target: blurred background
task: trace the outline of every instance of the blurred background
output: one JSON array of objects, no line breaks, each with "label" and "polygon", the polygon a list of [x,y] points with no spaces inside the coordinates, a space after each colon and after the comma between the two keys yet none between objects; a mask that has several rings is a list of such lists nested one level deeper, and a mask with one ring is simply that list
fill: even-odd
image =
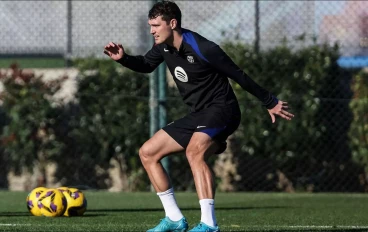
[{"label": "blurred background", "polygon": [[[28,191],[37,186],[55,187],[64,186],[113,191],[151,191],[151,186],[139,159],[138,149],[159,128],[187,113],[188,109],[183,103],[170,74],[163,65],[150,75],[135,73],[112,61],[103,54],[103,47],[110,41],[122,43],[130,55],[142,55],[149,50],[153,43],[147,22],[149,10],[156,1],[0,1],[0,188],[16,191]],[[241,126],[228,140],[228,149],[222,154],[211,158],[210,163],[214,170],[219,191],[325,192],[368,192],[368,1],[255,1],[176,1],[182,11],[182,26],[198,33],[220,45],[235,62],[258,83],[281,99],[289,102],[296,117],[291,121],[278,119],[273,125],[266,110],[256,98],[243,90],[235,82],[231,82],[238,97],[242,112]],[[195,191],[192,175],[184,153],[164,159],[163,163],[171,176],[175,189],[182,191]]]}]

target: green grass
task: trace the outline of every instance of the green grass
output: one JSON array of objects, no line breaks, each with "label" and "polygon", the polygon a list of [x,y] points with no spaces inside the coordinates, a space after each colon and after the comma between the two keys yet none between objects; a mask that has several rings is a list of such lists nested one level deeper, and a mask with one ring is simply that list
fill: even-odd
[{"label": "green grass", "polygon": [[27,68],[64,68],[65,66],[65,60],[61,58],[0,58],[0,68],[9,68],[11,64],[17,63],[22,69]]},{"label": "green grass", "polygon": [[[368,231],[368,195],[362,194],[293,194],[271,193],[218,193],[216,197],[216,214],[221,231],[348,231]],[[0,192],[0,231],[143,231],[155,225],[164,216],[159,199],[154,193],[120,193],[94,192],[84,191],[88,201],[88,209],[83,217],[68,218],[64,217],[52,218],[30,216],[26,208],[26,200],[27,193],[17,192]],[[199,221],[200,213],[197,196],[193,193],[177,193],[177,200],[191,227]]]}]

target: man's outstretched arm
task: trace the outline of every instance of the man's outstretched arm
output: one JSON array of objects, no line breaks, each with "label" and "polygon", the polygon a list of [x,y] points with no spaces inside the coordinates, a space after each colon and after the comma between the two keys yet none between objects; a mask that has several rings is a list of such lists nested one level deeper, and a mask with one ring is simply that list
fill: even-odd
[{"label": "man's outstretched arm", "polygon": [[126,67],[134,71],[144,73],[150,73],[164,60],[156,45],[151,50],[147,52],[145,56],[131,56],[125,53],[123,46],[120,44],[116,44],[111,42],[104,47],[104,53],[114,60]]},{"label": "man's outstretched arm", "polygon": [[212,44],[212,46],[204,50],[205,56],[212,66],[225,75],[237,82],[242,88],[250,93],[259,99],[268,110],[268,111],[274,124],[275,120],[275,115],[278,115],[284,119],[291,120],[294,115],[286,111],[289,107],[287,102],[280,101],[269,92],[265,89],[260,86],[254,81],[232,61],[230,57],[216,44]]}]

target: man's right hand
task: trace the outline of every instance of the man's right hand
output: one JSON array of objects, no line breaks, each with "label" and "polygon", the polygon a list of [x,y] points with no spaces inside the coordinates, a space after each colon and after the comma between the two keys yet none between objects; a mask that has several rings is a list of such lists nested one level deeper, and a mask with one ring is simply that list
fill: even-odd
[{"label": "man's right hand", "polygon": [[104,48],[104,53],[110,57],[114,60],[116,61],[120,59],[124,56],[124,49],[122,45],[123,44],[116,44],[112,42],[109,42]]}]

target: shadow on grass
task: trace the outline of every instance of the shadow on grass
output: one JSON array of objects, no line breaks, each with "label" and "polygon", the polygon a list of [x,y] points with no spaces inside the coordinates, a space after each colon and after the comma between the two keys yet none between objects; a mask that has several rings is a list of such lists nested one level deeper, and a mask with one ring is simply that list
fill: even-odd
[{"label": "shadow on grass", "polygon": [[[140,208],[142,209],[134,208],[127,208],[125,209],[88,209],[88,212],[150,212],[163,211],[163,208]],[[295,208],[295,207],[275,206],[267,206],[263,207],[216,207],[216,211],[227,210],[253,210],[272,209],[278,209]],[[183,207],[185,208],[181,208],[181,211],[195,210],[199,210],[201,208],[197,207]]]},{"label": "shadow on grass", "polygon": [[[304,229],[294,230],[284,229],[282,230],[278,229],[266,230],[268,229],[250,230],[245,230],[241,231],[241,230],[235,232],[367,232],[367,230],[366,228],[358,229],[360,228],[348,229],[337,228],[335,229]],[[232,229],[231,231],[234,232]]]},{"label": "shadow on grass", "polygon": [[[36,217],[27,212],[0,212],[0,217]],[[85,214],[82,216],[80,217],[93,217],[108,216],[108,214],[98,213],[87,213],[89,214]],[[67,218],[75,218],[75,216],[73,217],[64,217]]]},{"label": "shadow on grass", "polygon": [[28,212],[0,212],[0,217],[5,217],[20,216],[34,216],[32,215]]},{"label": "shadow on grass", "polygon": [[90,214],[92,213],[85,212],[87,213],[80,217],[95,217],[106,216],[110,216],[108,214],[94,213]]}]

